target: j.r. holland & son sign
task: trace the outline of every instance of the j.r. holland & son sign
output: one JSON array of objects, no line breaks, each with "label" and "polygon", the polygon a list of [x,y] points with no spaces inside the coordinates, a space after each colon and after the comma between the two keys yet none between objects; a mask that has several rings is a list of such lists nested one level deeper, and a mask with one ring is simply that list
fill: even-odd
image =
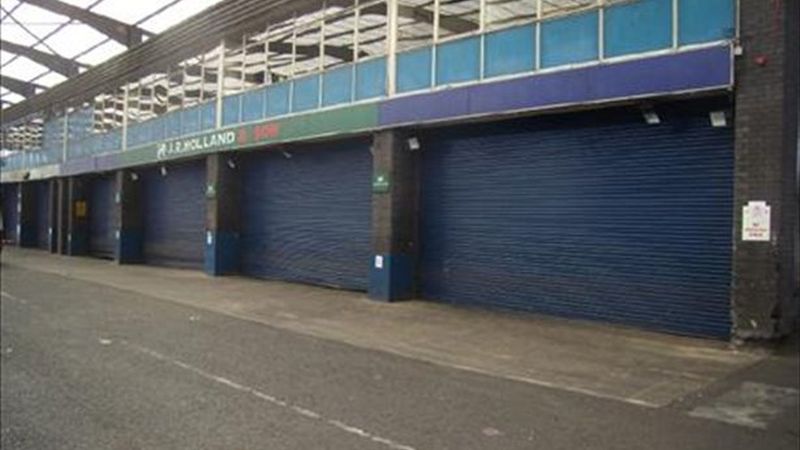
[{"label": "j.r. holland & son sign", "polygon": [[182,154],[206,151],[235,145],[237,133],[232,130],[207,135],[164,142],[158,144],[156,156],[158,160],[167,159]]},{"label": "j.r. holland & son sign", "polygon": [[243,127],[233,130],[222,131],[200,136],[163,142],[157,145],[156,156],[158,160],[168,159],[179,155],[198,152],[211,152],[218,149],[247,145],[252,142],[257,142],[277,138],[280,132],[278,123],[270,122]]}]

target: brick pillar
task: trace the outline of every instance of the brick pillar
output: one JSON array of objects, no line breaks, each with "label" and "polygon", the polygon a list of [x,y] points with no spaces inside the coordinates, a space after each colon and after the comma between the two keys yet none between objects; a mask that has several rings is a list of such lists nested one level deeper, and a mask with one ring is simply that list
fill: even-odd
[{"label": "brick pillar", "polygon": [[206,160],[207,174],[206,197],[206,217],[205,272],[214,276],[235,273],[239,271],[240,201],[240,180],[237,163],[232,155],[220,154],[208,155]]},{"label": "brick pillar", "polygon": [[412,298],[416,293],[416,271],[418,252],[418,232],[419,152],[410,148],[407,137],[402,132],[395,130],[376,132],[373,143],[373,169],[372,234],[373,260],[371,264],[368,295],[372,299],[384,301],[394,301]]},{"label": "brick pillar", "polygon": [[[768,339],[777,337],[790,331],[797,317],[798,303],[798,63],[800,36],[797,31],[800,14],[797,1],[767,2],[760,0],[741,0],[741,42],[743,53],[736,62],[735,121],[735,226],[733,264],[732,312],[734,337],[738,339]],[[751,201],[764,201],[771,207],[770,237],[768,241],[743,241],[743,207]]]},{"label": "brick pillar", "polygon": [[89,187],[85,179],[78,177],[71,177],[67,179],[67,197],[68,201],[67,210],[67,255],[74,256],[86,255],[88,252],[88,206],[87,195]]},{"label": "brick pillar", "polygon": [[131,264],[143,262],[143,220],[141,206],[141,189],[137,174],[130,170],[120,170],[116,172],[114,199],[114,221],[116,242],[115,259],[118,264]]},{"label": "brick pillar", "polygon": [[61,178],[56,180],[57,202],[56,209],[56,238],[56,251],[60,254],[68,254],[68,243],[69,203],[69,183],[67,178]]},{"label": "brick pillar", "polygon": [[36,200],[36,185],[32,182],[19,183],[19,193],[18,209],[19,213],[18,232],[18,245],[21,247],[37,247]]},{"label": "brick pillar", "polygon": [[49,197],[50,204],[48,208],[48,248],[51,253],[59,253],[58,240],[59,206],[59,181],[56,179],[47,180],[49,192]]}]

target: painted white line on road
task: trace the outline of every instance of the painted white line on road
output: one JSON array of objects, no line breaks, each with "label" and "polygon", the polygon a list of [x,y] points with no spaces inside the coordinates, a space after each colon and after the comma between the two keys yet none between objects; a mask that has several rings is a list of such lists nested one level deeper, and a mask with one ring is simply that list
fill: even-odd
[{"label": "painted white line on road", "polygon": [[297,414],[309,419],[321,421],[340,430],[369,440],[395,450],[415,450],[413,447],[401,444],[390,439],[379,436],[341,421],[327,418],[316,412],[290,403],[251,387],[240,384],[224,377],[218,376],[179,360],[167,356],[157,351],[125,341],[121,341],[124,345],[138,352],[194,373],[202,377],[241,392],[246,393],[276,406],[290,410]]},{"label": "painted white line on road", "polygon": [[27,301],[25,300],[12,295],[5,291],[0,291],[0,296],[8,298],[14,301],[16,301],[22,304],[27,304]]}]

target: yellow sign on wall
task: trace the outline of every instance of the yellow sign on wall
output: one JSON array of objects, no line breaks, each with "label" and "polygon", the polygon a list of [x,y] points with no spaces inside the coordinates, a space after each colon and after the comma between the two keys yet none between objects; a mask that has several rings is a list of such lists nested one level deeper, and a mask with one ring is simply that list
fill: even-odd
[{"label": "yellow sign on wall", "polygon": [[87,202],[82,200],[80,200],[75,202],[75,217],[78,218],[85,218],[87,215]]}]

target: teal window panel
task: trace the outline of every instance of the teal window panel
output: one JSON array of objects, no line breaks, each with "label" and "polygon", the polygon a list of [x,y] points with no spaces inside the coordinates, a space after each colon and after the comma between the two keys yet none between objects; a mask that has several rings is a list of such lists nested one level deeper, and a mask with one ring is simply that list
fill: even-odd
[{"label": "teal window panel", "polygon": [[204,130],[212,129],[216,127],[216,102],[211,101],[202,105],[200,114],[201,118],[201,129]]},{"label": "teal window panel", "polygon": [[533,70],[535,66],[535,26],[531,24],[490,33],[485,36],[484,65],[484,77],[491,77],[519,73]]},{"label": "teal window panel", "polygon": [[312,75],[307,77],[301,78],[294,81],[293,89],[292,108],[292,112],[301,112],[317,108],[319,105],[319,75]]},{"label": "teal window panel", "polygon": [[640,0],[632,3],[624,3],[607,8],[604,15],[604,43],[605,55],[610,57],[638,53],[667,48],[672,45],[672,0]]},{"label": "teal window panel", "polygon": [[714,41],[735,37],[735,0],[679,0],[679,43],[683,45]]},{"label": "teal window panel", "polygon": [[186,109],[181,112],[182,128],[182,135],[190,134],[200,132],[200,110],[197,106]]},{"label": "teal window panel", "polygon": [[165,139],[165,131],[164,127],[165,123],[165,116],[161,116],[150,120],[151,125],[150,136],[150,142],[155,141],[160,141]]},{"label": "teal window panel", "polygon": [[379,97],[386,95],[386,57],[380,57],[356,64],[356,89],[355,96],[357,100]]},{"label": "teal window panel", "polygon": [[598,59],[598,15],[597,10],[585,13],[577,14],[541,23],[541,62],[543,68],[590,61]]},{"label": "teal window panel", "polygon": [[240,112],[241,114],[241,95],[235,95],[231,96],[223,97],[222,114],[222,125],[225,126],[235,124],[241,122]]},{"label": "teal window panel", "polygon": [[174,111],[169,113],[165,117],[165,133],[166,137],[171,138],[176,137],[181,135],[181,118],[180,111]]},{"label": "teal window panel", "polygon": [[106,150],[113,151],[119,151],[122,147],[121,143],[122,139],[121,131],[122,130],[118,129],[111,132],[109,138],[109,148]]},{"label": "teal window panel", "polygon": [[289,103],[290,87],[289,83],[282,83],[273,85],[267,87],[266,92],[267,105],[266,110],[266,116],[271,117],[278,116],[289,113]]},{"label": "teal window panel", "polygon": [[480,77],[480,36],[474,36],[469,38],[452,41],[442,44],[437,47],[436,59],[436,84],[441,85],[476,80]]},{"label": "teal window panel", "polygon": [[426,47],[409,51],[397,55],[396,91],[400,93],[424,89],[431,87],[432,55],[432,47]]},{"label": "teal window panel", "polygon": [[245,93],[242,100],[242,121],[245,122],[254,121],[263,118],[264,112],[264,101],[265,95],[263,90],[259,89]]},{"label": "teal window panel", "polygon": [[140,132],[140,128],[139,124],[133,123],[128,125],[126,137],[127,141],[126,143],[127,147],[133,147],[138,145],[138,141]]},{"label": "teal window panel", "polygon": [[353,66],[350,65],[338,68],[329,71],[323,74],[323,106],[328,106],[350,102],[352,99],[352,88]]}]

